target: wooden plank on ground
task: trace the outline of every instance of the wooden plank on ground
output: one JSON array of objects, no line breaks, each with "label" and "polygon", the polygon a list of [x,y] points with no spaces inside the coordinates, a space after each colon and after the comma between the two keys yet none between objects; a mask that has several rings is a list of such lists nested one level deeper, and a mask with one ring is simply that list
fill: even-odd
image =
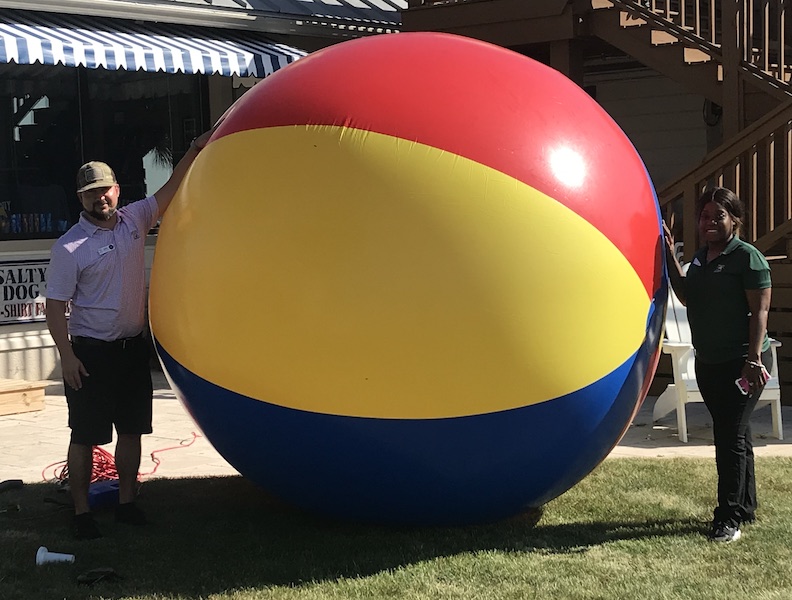
[{"label": "wooden plank on ground", "polygon": [[46,387],[51,382],[45,381],[30,381],[22,380],[0,379],[0,416],[42,410],[44,409],[44,391]]}]

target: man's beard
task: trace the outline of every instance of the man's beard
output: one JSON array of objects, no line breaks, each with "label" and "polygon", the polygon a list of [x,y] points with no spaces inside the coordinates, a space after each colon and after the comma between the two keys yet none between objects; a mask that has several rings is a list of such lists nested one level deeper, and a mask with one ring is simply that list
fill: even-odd
[{"label": "man's beard", "polygon": [[115,214],[117,210],[116,208],[109,208],[106,213],[99,212],[95,208],[88,212],[89,215],[97,220],[102,221],[107,221],[111,219]]}]

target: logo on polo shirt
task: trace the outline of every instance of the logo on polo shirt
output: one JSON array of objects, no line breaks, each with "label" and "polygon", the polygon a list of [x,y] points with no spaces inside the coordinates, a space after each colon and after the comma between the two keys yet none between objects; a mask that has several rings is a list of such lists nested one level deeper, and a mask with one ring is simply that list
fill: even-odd
[{"label": "logo on polo shirt", "polygon": [[725,266],[723,263],[716,265],[716,266],[713,272],[715,273],[719,273],[722,272]]}]

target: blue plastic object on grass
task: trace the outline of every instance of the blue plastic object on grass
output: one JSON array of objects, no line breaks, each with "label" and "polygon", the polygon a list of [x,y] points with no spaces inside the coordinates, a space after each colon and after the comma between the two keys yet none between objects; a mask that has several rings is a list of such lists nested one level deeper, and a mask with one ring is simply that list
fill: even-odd
[{"label": "blue plastic object on grass", "polygon": [[118,501],[119,488],[117,479],[111,479],[92,483],[89,488],[89,506],[94,509],[117,505]]}]

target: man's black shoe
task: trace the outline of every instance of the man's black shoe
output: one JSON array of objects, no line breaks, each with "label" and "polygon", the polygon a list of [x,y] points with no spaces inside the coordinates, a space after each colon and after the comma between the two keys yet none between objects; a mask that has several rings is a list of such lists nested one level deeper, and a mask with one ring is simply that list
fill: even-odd
[{"label": "man's black shoe", "polygon": [[131,503],[120,504],[116,507],[115,514],[115,518],[116,522],[140,526],[148,524],[145,514],[134,502],[129,502]]},{"label": "man's black shoe", "polygon": [[102,534],[97,525],[93,517],[92,513],[88,512],[73,516],[73,523],[74,537],[79,540],[85,540],[94,539],[102,537]]}]

